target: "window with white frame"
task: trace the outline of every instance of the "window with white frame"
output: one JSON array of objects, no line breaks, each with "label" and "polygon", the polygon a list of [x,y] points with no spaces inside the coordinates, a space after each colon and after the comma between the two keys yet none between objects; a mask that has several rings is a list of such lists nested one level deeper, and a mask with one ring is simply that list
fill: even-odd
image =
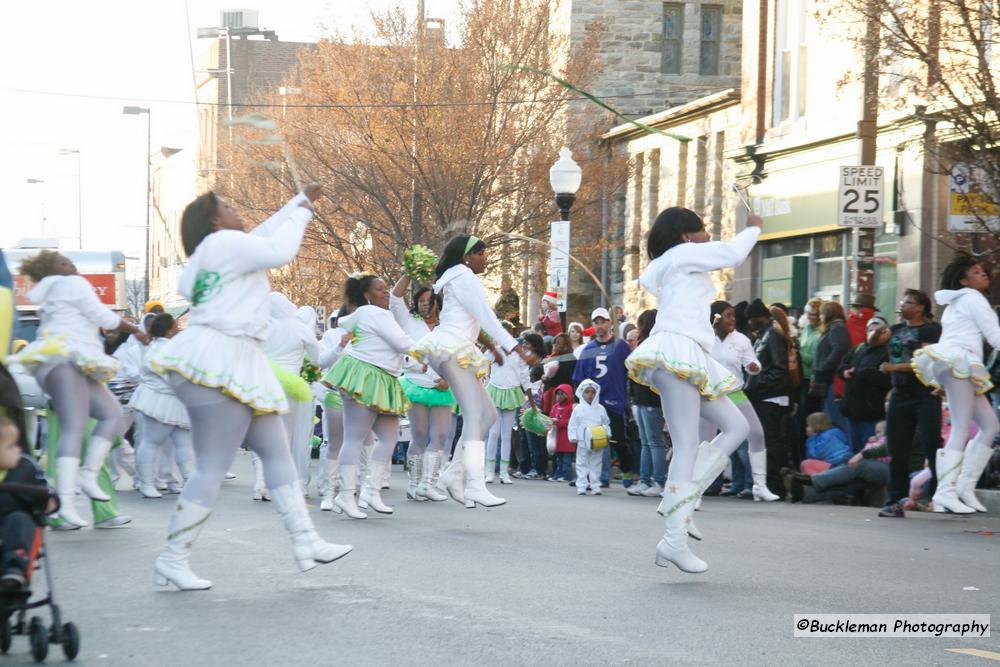
[{"label": "window with white frame", "polygon": [[776,0],[774,77],[773,84],[773,124],[777,125],[787,120],[796,120],[806,114],[806,96],[808,76],[808,48],[807,21],[809,0]]}]

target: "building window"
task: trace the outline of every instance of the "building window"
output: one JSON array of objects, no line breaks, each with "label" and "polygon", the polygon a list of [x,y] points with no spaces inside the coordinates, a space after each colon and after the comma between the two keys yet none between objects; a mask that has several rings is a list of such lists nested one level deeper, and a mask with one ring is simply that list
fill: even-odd
[{"label": "building window", "polygon": [[676,3],[663,3],[663,28],[662,43],[661,72],[667,74],[682,74],[682,50],[683,16],[684,5]]},{"label": "building window", "polygon": [[722,6],[703,5],[701,9],[700,61],[699,70],[700,75],[718,75],[720,71],[720,36],[722,20]]},{"label": "building window", "polygon": [[806,114],[806,95],[808,75],[808,55],[807,32],[808,0],[776,0],[775,31],[775,48],[773,94],[773,103],[774,113],[773,124],[777,125],[786,120],[795,120]]}]

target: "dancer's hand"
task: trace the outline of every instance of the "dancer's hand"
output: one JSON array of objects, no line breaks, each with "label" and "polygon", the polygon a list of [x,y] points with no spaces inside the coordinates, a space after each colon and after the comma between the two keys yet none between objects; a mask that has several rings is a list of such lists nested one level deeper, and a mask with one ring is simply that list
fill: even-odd
[{"label": "dancer's hand", "polygon": [[436,382],[436,388],[440,391],[445,391],[449,389],[449,383],[443,378],[439,378]]},{"label": "dancer's hand", "polygon": [[752,362],[747,366],[747,370],[752,374],[756,374],[761,372],[761,366],[756,362]]},{"label": "dancer's hand", "polygon": [[342,337],[340,343],[340,347],[343,348],[347,346],[351,342],[353,338],[353,334],[350,332],[346,332]]},{"label": "dancer's hand", "polygon": [[505,356],[503,351],[498,347],[494,347],[491,351],[494,357],[494,362],[499,366],[503,366],[505,360]]},{"label": "dancer's hand", "polygon": [[137,340],[144,345],[150,345],[150,340],[149,336],[145,333],[141,331],[136,331],[133,335]]},{"label": "dancer's hand", "polygon": [[763,227],[763,219],[759,215],[753,214],[749,214],[747,220],[747,227]]}]

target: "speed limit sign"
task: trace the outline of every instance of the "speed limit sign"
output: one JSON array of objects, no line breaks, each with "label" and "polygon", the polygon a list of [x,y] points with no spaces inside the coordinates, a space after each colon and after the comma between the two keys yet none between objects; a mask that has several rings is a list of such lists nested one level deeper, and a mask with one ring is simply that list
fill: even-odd
[{"label": "speed limit sign", "polygon": [[884,218],[884,171],[882,166],[864,165],[860,166],[842,166],[839,171],[838,200],[838,225],[844,227],[858,227],[873,228],[881,226]]}]

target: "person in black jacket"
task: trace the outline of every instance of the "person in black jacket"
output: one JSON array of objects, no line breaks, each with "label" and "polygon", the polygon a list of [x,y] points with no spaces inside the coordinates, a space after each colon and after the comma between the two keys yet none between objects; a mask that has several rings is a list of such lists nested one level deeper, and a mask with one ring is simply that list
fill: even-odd
[{"label": "person in black jacket", "polygon": [[750,399],[763,428],[767,453],[767,487],[783,498],[784,488],[780,470],[790,465],[790,451],[788,445],[788,419],[790,411],[788,363],[790,338],[788,320],[781,308],[768,308],[758,299],[749,305],[746,312],[752,330],[758,332],[754,349],[762,367],[760,373],[750,376],[745,392]]},{"label": "person in black jacket", "polygon": [[888,343],[891,333],[888,323],[882,317],[874,316],[869,321],[866,328],[866,342],[860,344],[845,356],[837,374],[845,380],[845,388],[840,407],[843,414],[850,422],[848,434],[852,451],[856,453],[862,450],[875,431],[876,424],[885,418],[885,398],[891,386],[891,377],[880,368],[888,359]]},{"label": "person in black jacket", "polygon": [[58,505],[41,470],[30,457],[23,453],[19,444],[20,430],[13,421],[5,417],[0,417],[0,569],[0,588],[7,590],[21,590],[27,585],[31,551],[34,541],[36,528],[39,524],[38,517],[56,510]]},{"label": "person in black jacket", "polygon": [[843,307],[839,302],[827,301],[820,307],[820,317],[821,335],[817,345],[812,368],[812,380],[809,396],[823,398],[823,411],[827,413],[834,425],[847,434],[850,429],[848,421],[841,413],[834,386],[835,375],[844,358],[851,350],[851,339],[845,323],[845,315]]}]

